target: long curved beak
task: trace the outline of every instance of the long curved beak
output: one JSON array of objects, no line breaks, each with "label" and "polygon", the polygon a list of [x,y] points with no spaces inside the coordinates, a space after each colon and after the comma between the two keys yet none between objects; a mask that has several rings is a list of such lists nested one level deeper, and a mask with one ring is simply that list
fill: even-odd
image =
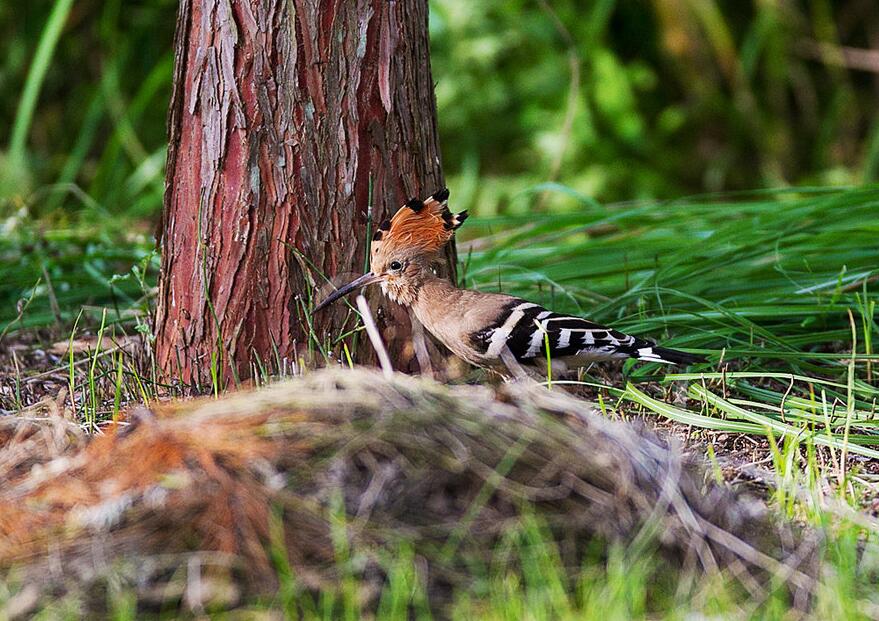
[{"label": "long curved beak", "polygon": [[353,281],[336,290],[314,308],[313,312],[317,312],[335,301],[356,290],[366,286],[380,281],[381,277],[376,275],[371,272],[367,273]]}]

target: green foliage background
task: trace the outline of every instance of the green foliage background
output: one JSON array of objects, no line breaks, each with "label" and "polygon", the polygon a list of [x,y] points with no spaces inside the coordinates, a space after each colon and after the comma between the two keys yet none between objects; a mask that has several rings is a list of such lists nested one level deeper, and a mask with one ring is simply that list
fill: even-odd
[{"label": "green foliage background", "polygon": [[[478,214],[567,207],[564,199],[515,201],[518,192],[544,180],[556,181],[603,202],[799,184],[851,184],[873,181],[879,166],[879,130],[875,102],[879,81],[879,57],[868,49],[879,41],[879,13],[871,1],[709,0],[432,0],[430,32],[445,166],[460,206],[474,208]],[[80,207],[133,217],[145,232],[160,207],[166,112],[172,68],[171,46],[177,4],[174,0],[40,1],[0,3],[0,197],[5,215],[28,203],[35,214],[64,219]],[[45,74],[30,121],[20,105],[28,76],[40,62]],[[37,51],[54,11],[62,26],[54,54],[39,61]],[[18,125],[24,140],[10,145]]]}]

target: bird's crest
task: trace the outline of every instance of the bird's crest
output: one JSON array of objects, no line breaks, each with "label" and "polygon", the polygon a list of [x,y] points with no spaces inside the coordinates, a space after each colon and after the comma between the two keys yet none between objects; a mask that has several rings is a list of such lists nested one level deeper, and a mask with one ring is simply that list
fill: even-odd
[{"label": "bird's crest", "polygon": [[432,253],[439,251],[454,235],[455,230],[461,226],[468,215],[466,211],[454,214],[448,209],[447,203],[450,192],[446,187],[424,200],[413,198],[397,211],[393,217],[382,222],[373,238],[373,252],[403,249]]}]

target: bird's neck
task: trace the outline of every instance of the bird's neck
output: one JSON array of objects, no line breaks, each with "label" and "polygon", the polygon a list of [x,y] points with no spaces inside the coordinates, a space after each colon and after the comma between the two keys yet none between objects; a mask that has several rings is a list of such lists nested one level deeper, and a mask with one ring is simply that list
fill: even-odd
[{"label": "bird's neck", "polygon": [[411,306],[418,320],[429,329],[435,320],[440,317],[448,318],[450,309],[454,307],[461,295],[462,290],[458,288],[447,279],[439,277],[431,273],[425,277]]}]

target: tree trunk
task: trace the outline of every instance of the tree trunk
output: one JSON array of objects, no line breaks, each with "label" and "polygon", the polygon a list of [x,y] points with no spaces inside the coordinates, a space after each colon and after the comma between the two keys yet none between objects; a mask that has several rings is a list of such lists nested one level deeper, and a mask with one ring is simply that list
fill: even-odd
[{"label": "tree trunk", "polygon": [[[367,240],[367,209],[371,181],[374,204],[373,221],[378,222],[412,196],[422,197],[443,186],[429,55],[427,0],[180,0],[176,41],[176,64],[169,122],[169,144],[164,212],[158,238],[163,250],[156,320],[157,364],[165,376],[201,390],[211,386],[212,372],[224,382],[250,377],[257,368],[290,368],[355,326],[354,317],[343,303],[308,319],[314,299],[329,288],[324,275],[336,283],[363,271]],[[411,355],[408,318],[400,309],[387,306],[376,314],[398,363],[405,367]]]}]

